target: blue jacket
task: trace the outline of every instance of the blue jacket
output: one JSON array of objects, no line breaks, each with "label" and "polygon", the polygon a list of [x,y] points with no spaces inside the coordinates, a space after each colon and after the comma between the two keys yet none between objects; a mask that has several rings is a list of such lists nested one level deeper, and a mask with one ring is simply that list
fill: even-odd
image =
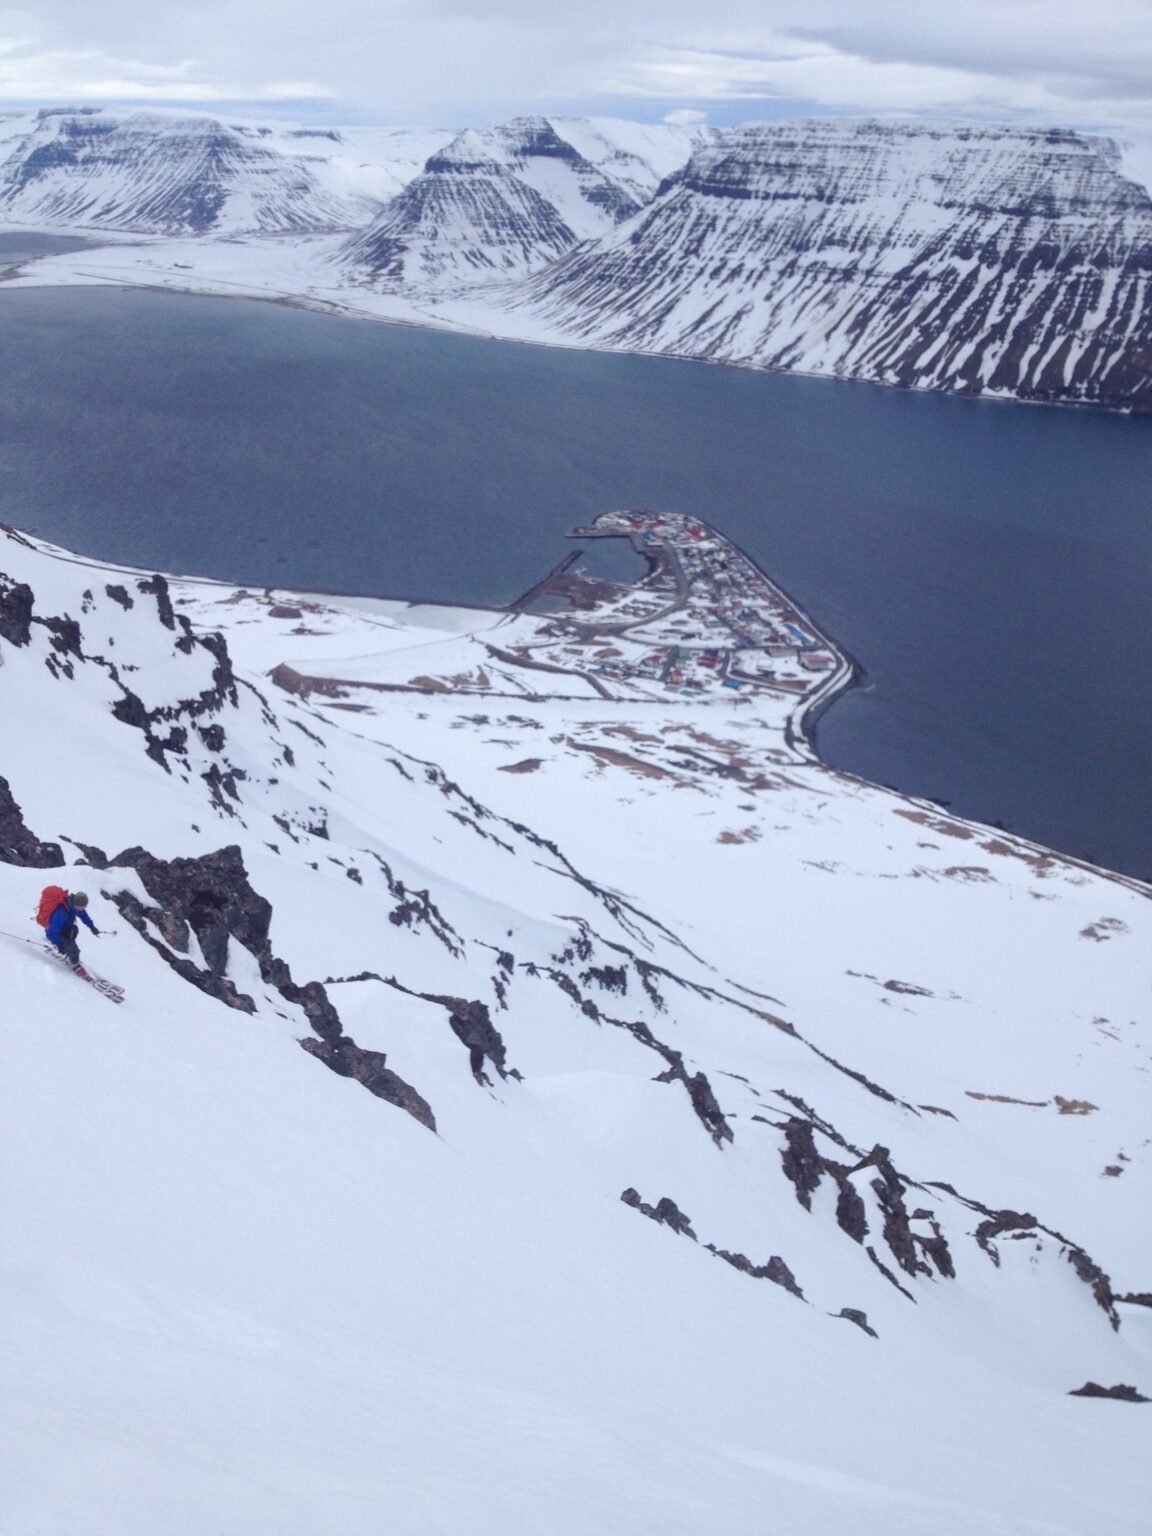
[{"label": "blue jacket", "polygon": [[56,946],[69,929],[73,929],[77,919],[84,922],[95,934],[97,930],[85,908],[75,909],[69,896],[68,901],[59,905],[52,914],[46,930],[48,941]]}]

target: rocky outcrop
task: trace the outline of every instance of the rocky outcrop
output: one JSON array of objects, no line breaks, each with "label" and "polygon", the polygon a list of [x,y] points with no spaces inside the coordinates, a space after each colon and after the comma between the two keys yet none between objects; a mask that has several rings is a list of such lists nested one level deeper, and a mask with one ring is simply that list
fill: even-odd
[{"label": "rocky outcrop", "polygon": [[483,1068],[486,1060],[490,1062],[501,1079],[508,1075],[505,1069],[506,1049],[502,1037],[491,1021],[488,1007],[482,1001],[457,999],[450,1010],[449,1023],[454,1034],[468,1049],[472,1074],[479,1083],[489,1083]]},{"label": "rocky outcrop", "polygon": [[31,632],[30,626],[34,605],[34,593],[27,583],[14,581],[0,572],[0,637],[11,645],[21,647],[29,643]]},{"label": "rocky outcrop", "polygon": [[[720,1248],[710,1242],[702,1245],[705,1250],[748,1277],[768,1280],[782,1287],[801,1300],[806,1299],[788,1264],[779,1255],[772,1255],[764,1265],[755,1265],[745,1254]],[[635,1188],[629,1187],[619,1196],[622,1202],[659,1224],[665,1225],[678,1234],[686,1236],[694,1242],[699,1241],[690,1219],[671,1198],[663,1197],[654,1205],[645,1202]]]},{"label": "rocky outcrop", "polygon": [[[881,1236],[898,1266],[909,1274],[956,1276],[949,1244],[933,1212],[920,1206],[910,1214],[904,1197],[910,1184],[894,1169],[888,1149],[878,1144],[851,1166],[823,1154],[816,1145],[817,1124],[812,1120],[792,1117],[783,1125],[782,1170],[794,1188],[798,1202],[807,1210],[812,1210],[812,1197],[826,1177],[837,1185],[835,1214],[839,1227],[862,1247],[889,1281],[909,1295],[871,1245],[864,1242],[870,1231],[867,1205],[862,1190],[869,1190],[881,1217]],[[926,1223],[928,1233],[916,1228]]]},{"label": "rocky outcrop", "polygon": [[[296,983],[286,962],[272,952],[270,940],[272,905],[251,887],[239,847],[232,845],[197,858],[160,860],[141,848],[129,849],[110,862],[107,869],[132,868],[154,905],[143,904],[131,891],[108,889],[104,892],[130,924],[175,972],[209,995],[242,1012],[253,1013],[257,1006],[251,997],[239,991],[227,974],[230,943],[236,941],[256,960],[261,979],[303,1014],[319,1040],[301,1040],[303,1047],[340,1075],[352,1078],[434,1129],[432,1110],[417,1091],[385,1067],[383,1053],[364,1050],[344,1035],[340,1017],[321,981]],[[189,953],[194,935],[203,964],[198,964]]]},{"label": "rocky outcrop", "polygon": [[317,1058],[337,1074],[359,1082],[376,1096],[404,1110],[420,1123],[435,1132],[435,1119],[430,1106],[411,1086],[387,1067],[385,1053],[362,1049],[347,1035],[333,1040],[305,1039],[300,1042],[305,1051]]},{"label": "rocky outcrop", "polygon": [[836,1316],[852,1322],[874,1339],[879,1337],[877,1333],[869,1324],[867,1314],[863,1311],[855,1308],[843,1307]]},{"label": "rocky outcrop", "polygon": [[643,1201],[638,1192],[630,1187],[621,1194],[621,1201],[655,1222],[668,1226],[675,1232],[688,1237],[693,1241],[697,1239],[688,1216],[680,1210],[674,1201],[667,1197],[662,1197],[654,1206]]},{"label": "rocky outcrop", "polygon": [[765,1265],[755,1265],[742,1253],[720,1249],[711,1244],[706,1244],[707,1249],[737,1270],[753,1278],[765,1278],[781,1286],[800,1299],[805,1299],[802,1291],[789,1267],[782,1258],[776,1255],[771,1256]]},{"label": "rocky outcrop", "polygon": [[64,865],[63,851],[58,843],[43,842],[30,831],[25,824],[21,810],[14,798],[7,780],[0,775],[0,861],[12,865],[34,868],[52,868]]},{"label": "rocky outcrop", "polygon": [[1089,1381],[1079,1388],[1071,1391],[1067,1394],[1081,1397],[1102,1398],[1141,1403],[1152,1400],[1139,1392],[1132,1385],[1120,1384],[1106,1388],[1094,1382]]}]

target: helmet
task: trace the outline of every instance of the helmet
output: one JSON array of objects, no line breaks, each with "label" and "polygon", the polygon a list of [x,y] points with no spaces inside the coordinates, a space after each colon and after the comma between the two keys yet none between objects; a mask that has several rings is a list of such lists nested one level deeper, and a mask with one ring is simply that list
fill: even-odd
[{"label": "helmet", "polygon": [[88,905],[88,896],[82,892],[75,892],[71,894],[71,902],[74,907],[83,908]]}]

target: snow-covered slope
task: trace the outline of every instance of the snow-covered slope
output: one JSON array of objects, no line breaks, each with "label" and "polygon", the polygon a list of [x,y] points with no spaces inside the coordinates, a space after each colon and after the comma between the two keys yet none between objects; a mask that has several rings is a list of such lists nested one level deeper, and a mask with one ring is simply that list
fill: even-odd
[{"label": "snow-covered slope", "polygon": [[837,122],[767,124],[733,131],[699,152],[653,205],[592,249],[576,252],[535,280],[530,289],[532,308],[569,334],[594,343],[930,388],[1060,400],[1146,405],[1152,399],[1151,202],[1145,188],[1121,174],[1112,144],[1065,131]]},{"label": "snow-covered slope", "polygon": [[356,277],[387,286],[414,284],[425,290],[521,277],[548,264],[577,243],[598,238],[635,213],[652,197],[663,178],[684,163],[702,133],[669,127],[647,127],[606,119],[524,117],[488,130],[467,130],[429,160],[424,169],[364,233],[349,241],[340,258]]},{"label": "snow-covered slope", "polygon": [[221,122],[209,117],[62,108],[0,118],[0,216],[5,222],[35,226],[127,230],[161,234],[271,232],[358,228],[371,220],[383,202],[401,188],[444,135],[400,130],[336,130]]},{"label": "snow-covered slope", "polygon": [[[1146,1514],[1137,1477],[1146,1406],[1068,1396],[1087,1381],[1151,1390],[1148,1223],[1146,890],[821,768],[789,731],[798,697],[777,684],[686,695],[618,659],[651,643],[666,601],[652,583],[607,608],[548,618],[311,602],[114,572],[10,534],[0,540],[0,875],[5,1206],[3,1478],[9,1536],[371,1535],[396,1532],[760,1536],[766,1523],[819,1536],[1139,1536]],[[102,937],[81,936],[85,958],[128,988],[118,1010],[38,950],[27,915],[46,879],[87,889]]]}]

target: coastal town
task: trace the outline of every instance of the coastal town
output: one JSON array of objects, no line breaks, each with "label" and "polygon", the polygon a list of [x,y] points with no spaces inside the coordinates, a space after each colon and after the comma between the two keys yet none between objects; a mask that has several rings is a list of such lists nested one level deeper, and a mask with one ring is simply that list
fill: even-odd
[{"label": "coastal town", "polygon": [[531,649],[534,660],[641,692],[690,697],[764,691],[808,700],[834,692],[850,675],[850,663],[740,550],[702,520],[678,514],[628,510],[605,513],[570,536],[577,539],[626,538],[650,566],[645,578],[623,587],[585,576],[574,554],[524,600],[527,609],[548,614]]}]

